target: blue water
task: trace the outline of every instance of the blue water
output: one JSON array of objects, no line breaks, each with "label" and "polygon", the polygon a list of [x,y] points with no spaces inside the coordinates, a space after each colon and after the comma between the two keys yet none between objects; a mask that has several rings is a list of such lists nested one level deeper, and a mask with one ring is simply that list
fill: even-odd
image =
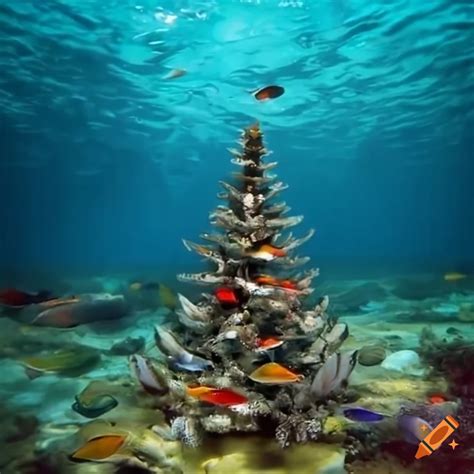
[{"label": "blue water", "polygon": [[[474,108],[474,9],[471,0],[389,1],[336,0],[326,1],[172,1],[24,0],[0,5],[1,52],[0,103],[1,124],[0,191],[0,263],[10,270],[37,268],[97,269],[186,264],[194,258],[184,250],[180,241],[208,230],[207,214],[217,203],[218,180],[227,178],[232,169],[226,148],[233,147],[241,128],[260,120],[267,145],[279,162],[278,175],[291,187],[283,196],[296,214],[305,214],[304,230],[314,226],[318,233],[306,251],[323,262],[342,262],[349,267],[371,261],[376,266],[391,262],[420,263],[448,269],[465,267],[474,260],[473,152]],[[274,101],[257,102],[249,91],[274,83],[285,87],[287,93]],[[162,79],[174,68],[186,69],[187,74],[173,80]]]},{"label": "blue water", "polygon": [[[68,458],[93,437],[123,430],[131,437],[113,452],[156,468],[148,472],[197,474],[197,464],[208,473],[262,474],[266,473],[311,474],[344,473],[348,463],[357,473],[408,472],[463,474],[474,471],[474,374],[470,362],[474,357],[474,0],[175,0],[15,0],[0,3],[0,392],[0,472],[7,474],[99,472],[100,466],[82,461],[106,461],[103,472],[130,472],[114,456]],[[202,259],[184,249],[182,238],[198,242],[200,233],[213,231],[208,217],[218,204],[219,181],[229,181],[236,168],[227,149],[235,147],[243,129],[259,121],[279,179],[290,186],[282,195],[294,215],[305,216],[294,237],[316,228],[316,236],[296,253],[321,269],[321,276],[313,283],[285,268],[272,283],[263,283],[276,267],[254,262],[263,249],[241,250],[237,262],[220,248],[210,255],[223,269],[216,284],[202,290],[175,278],[178,272],[205,271]],[[435,426],[449,412],[461,426],[452,438],[461,445],[454,454],[447,444],[428,460],[418,461],[398,418],[402,411]],[[230,413],[230,407],[202,405],[189,390],[203,384],[217,397],[265,395],[231,407],[251,411],[251,416]],[[378,427],[345,425],[334,410],[347,401],[384,418]],[[268,84],[284,87],[286,93],[273,100],[259,102],[252,93]],[[197,445],[201,432],[215,433],[196,450],[173,455],[171,445]],[[259,429],[255,438],[219,436],[232,426],[242,432]],[[49,289],[58,299],[45,302],[30,293]],[[214,367],[199,379],[187,357],[197,366]],[[279,339],[277,352],[264,349],[269,337]],[[284,367],[262,369],[266,357]],[[180,469],[160,470],[172,457]],[[309,439],[319,441],[302,448],[292,445]],[[195,459],[184,469],[186,454]],[[216,388],[240,392],[216,394]]]}]

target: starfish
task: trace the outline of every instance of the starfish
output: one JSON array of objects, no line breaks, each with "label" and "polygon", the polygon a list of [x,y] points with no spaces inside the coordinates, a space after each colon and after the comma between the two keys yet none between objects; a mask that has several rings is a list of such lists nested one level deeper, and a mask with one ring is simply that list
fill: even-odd
[{"label": "starfish", "polygon": [[449,442],[449,446],[451,446],[453,450],[458,446],[460,445],[453,439],[451,442],[450,444]]}]

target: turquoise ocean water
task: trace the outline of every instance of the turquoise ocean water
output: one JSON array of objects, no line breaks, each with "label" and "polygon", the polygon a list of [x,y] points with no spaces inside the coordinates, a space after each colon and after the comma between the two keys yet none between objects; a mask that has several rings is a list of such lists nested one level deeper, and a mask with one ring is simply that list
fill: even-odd
[{"label": "turquoise ocean water", "polygon": [[[124,295],[130,308],[123,320],[96,324],[90,313],[76,327],[37,327],[32,323],[40,311],[25,306],[19,310],[1,306],[0,337],[5,378],[0,384],[0,411],[14,428],[0,437],[0,472],[110,472],[111,465],[73,464],[64,457],[72,451],[70,438],[86,419],[70,409],[76,395],[95,380],[118,384],[131,379],[126,357],[109,353],[112,346],[128,337],[138,338],[139,354],[154,354],[153,326],[172,322],[178,292],[197,299],[201,289],[176,280],[178,272],[204,271],[204,263],[184,248],[182,239],[198,240],[200,234],[212,231],[208,216],[218,204],[219,181],[229,180],[235,169],[227,148],[236,148],[242,129],[259,122],[279,179],[290,187],[281,194],[293,213],[305,217],[294,233],[298,237],[314,227],[316,234],[301,250],[321,272],[314,295],[330,295],[330,312],[352,328],[347,343],[352,348],[375,344],[384,348],[387,356],[408,349],[423,358],[412,367],[397,358],[395,373],[354,373],[354,386],[370,386],[370,380],[400,380],[422,388],[411,402],[425,404],[438,392],[456,402],[464,432],[460,434],[459,474],[474,472],[472,454],[466,447],[474,438],[474,427],[464,420],[474,417],[474,373],[448,375],[472,353],[474,312],[474,2],[467,0],[181,0],[20,0],[0,4],[0,287],[31,293],[46,289],[59,298],[95,294]],[[36,357],[72,346],[76,348],[58,363],[68,365],[78,345],[100,353],[102,362],[84,375],[53,373],[31,381],[24,375],[25,357]],[[251,461],[241,464],[233,458],[219,467],[189,468],[191,472],[296,473],[291,461],[281,461],[282,471],[267,470]],[[384,457],[377,472],[416,472],[420,465],[406,462],[404,447],[390,445],[379,454],[395,457],[402,467],[389,471]],[[114,392],[121,408],[149,409],[149,403],[130,399],[126,383]],[[393,411],[397,401],[379,401],[396,386],[379,387],[376,395],[364,393],[361,400],[378,400],[375,409]],[[285,88],[282,96],[264,101],[256,100],[255,91],[272,84]],[[344,456],[328,467],[315,463],[313,472],[344,472]],[[446,454],[441,464],[425,464],[422,472],[448,472]],[[230,445],[217,454],[232,456],[243,447]],[[132,283],[150,286],[137,296]],[[129,417],[142,422],[148,411]],[[218,455],[204,452],[198,462]],[[26,452],[24,465],[14,462]]]}]

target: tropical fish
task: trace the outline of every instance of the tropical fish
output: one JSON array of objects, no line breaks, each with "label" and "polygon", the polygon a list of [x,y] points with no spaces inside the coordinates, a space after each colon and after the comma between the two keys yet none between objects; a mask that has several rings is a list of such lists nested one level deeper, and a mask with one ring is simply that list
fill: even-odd
[{"label": "tropical fish", "polygon": [[368,423],[381,421],[386,417],[382,414],[364,408],[358,407],[347,408],[343,409],[343,413],[346,418],[358,422],[368,422]]},{"label": "tropical fish", "polygon": [[178,299],[176,294],[171,289],[166,286],[162,284],[160,284],[159,290],[159,294],[160,300],[162,304],[163,305],[172,311],[176,309],[178,305]]},{"label": "tropical fish", "polygon": [[273,99],[279,97],[284,94],[285,90],[283,87],[275,85],[271,85],[262,88],[254,92],[254,96],[257,100],[262,101]]},{"label": "tropical fish", "polygon": [[412,444],[418,444],[426,435],[432,431],[432,426],[427,422],[421,418],[415,416],[409,415],[400,415],[398,418],[398,426],[403,435],[404,439],[408,442]]},{"label": "tropical fish", "polygon": [[229,389],[223,389],[217,389],[201,394],[198,398],[202,401],[215,405],[222,406],[231,406],[242,405],[248,402],[248,398]]},{"label": "tropical fish", "polygon": [[117,453],[117,452],[124,444],[127,438],[126,435],[112,434],[94,437],[89,440],[80,448],[73,453],[70,457],[71,460],[76,461],[98,461],[106,459]]},{"label": "tropical fish", "polygon": [[245,404],[249,401],[245,396],[226,388],[217,388],[206,386],[197,386],[195,387],[187,387],[187,394],[202,401],[212,404],[222,406],[232,406]]},{"label": "tropical fish", "polygon": [[99,321],[116,320],[127,315],[129,308],[123,296],[121,295],[98,294],[94,295],[86,295],[80,298],[80,302],[66,302],[51,307],[44,310],[38,314],[31,324],[35,325],[62,328],[71,328],[83,324],[93,323]]},{"label": "tropical fish", "polygon": [[190,396],[198,398],[202,395],[208,392],[215,390],[215,387],[212,387],[199,385],[199,386],[190,387],[190,386],[186,387],[186,393]]},{"label": "tropical fish", "polygon": [[281,346],[285,341],[278,339],[274,337],[268,337],[264,338],[257,338],[256,341],[257,347],[256,351],[258,352],[262,352],[275,349]]},{"label": "tropical fish", "polygon": [[302,380],[304,376],[295,373],[275,362],[269,362],[258,368],[249,375],[250,379],[256,382],[264,384],[284,384],[298,382]]},{"label": "tropical fish", "polygon": [[208,370],[214,369],[214,364],[210,361],[187,352],[180,357],[173,360],[173,365],[178,369],[191,372],[202,372]]},{"label": "tropical fish", "polygon": [[18,307],[18,308],[34,304],[42,303],[43,302],[54,299],[50,291],[43,290],[36,293],[30,293],[26,292],[13,288],[8,288],[6,289],[0,290],[0,304],[7,306],[14,307]]},{"label": "tropical fish", "polygon": [[100,416],[104,414],[118,406],[118,402],[113,396],[106,394],[97,395],[86,403],[80,400],[80,397],[76,396],[75,401],[72,406],[72,409],[83,416],[87,418],[95,418]]},{"label": "tropical fish", "polygon": [[188,72],[184,69],[180,69],[179,68],[175,69],[172,69],[168,74],[164,76],[164,79],[170,80],[171,79],[175,79],[183,76]]},{"label": "tropical fish", "polygon": [[196,372],[200,372],[208,370],[214,367],[213,363],[201,357],[191,353],[184,348],[176,339],[176,338],[172,332],[158,326],[155,326],[155,338],[157,346],[161,352],[167,356],[169,362],[177,368],[187,371]]},{"label": "tropical fish", "polygon": [[349,377],[357,361],[357,356],[358,350],[346,353],[333,353],[324,363],[319,369],[315,376],[311,385],[311,394],[317,399],[324,399],[332,393],[336,393],[341,390],[341,389]]},{"label": "tropical fish", "polygon": [[239,305],[239,300],[236,292],[233,288],[225,287],[218,287],[214,292],[216,298],[222,306],[229,308],[234,307]]},{"label": "tropical fish", "polygon": [[271,261],[277,258],[286,256],[285,250],[276,247],[268,244],[264,244],[257,249],[252,251],[248,251],[246,255],[256,259],[267,261]]},{"label": "tropical fish", "polygon": [[161,396],[165,394],[169,391],[169,386],[165,374],[156,369],[152,364],[150,360],[140,355],[136,354],[129,357],[130,368],[144,389],[144,390],[153,395],[159,395]]},{"label": "tropical fish", "polygon": [[464,279],[467,278],[467,275],[462,273],[456,272],[449,272],[444,275],[444,280],[447,281],[452,282],[456,282]]},{"label": "tropical fish", "polygon": [[45,374],[59,374],[68,376],[76,376],[87,372],[93,368],[100,360],[100,356],[99,352],[92,348],[80,346],[67,349],[58,350],[48,354],[21,358],[19,360],[26,368],[26,372],[29,378],[33,379]]},{"label": "tropical fish", "polygon": [[288,279],[280,279],[267,275],[260,275],[254,280],[259,284],[263,285],[267,285],[279,287],[291,290],[298,290],[296,283]]}]

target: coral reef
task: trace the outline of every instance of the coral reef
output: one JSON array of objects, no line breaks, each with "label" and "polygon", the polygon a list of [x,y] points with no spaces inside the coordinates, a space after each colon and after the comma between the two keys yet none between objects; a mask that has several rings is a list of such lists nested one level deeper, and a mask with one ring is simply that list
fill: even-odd
[{"label": "coral reef", "polygon": [[230,150],[233,156],[232,162],[242,169],[233,175],[237,181],[236,186],[221,181],[224,192],[217,196],[227,202],[227,206],[221,205],[211,214],[211,222],[220,232],[201,235],[206,245],[184,241],[185,247],[209,261],[213,268],[197,274],[180,274],[178,280],[210,287],[214,291],[202,294],[199,301],[193,302],[180,294],[176,325],[170,328],[156,327],[156,342],[168,365],[170,381],[175,390],[170,397],[163,380],[158,381],[152,370],[144,367],[136,374],[144,386],[156,384],[163,388],[160,406],[170,419],[173,433],[186,444],[197,445],[201,438],[201,432],[224,433],[232,431],[271,431],[282,446],[318,439],[322,436],[324,421],[330,412],[328,401],[341,398],[349,376],[357,361],[357,351],[339,352],[341,345],[348,336],[348,326],[327,315],[328,297],[322,296],[314,307],[305,308],[305,298],[312,293],[311,282],[319,271],[295,272],[296,268],[308,262],[308,258],[291,255],[292,251],[307,241],[313,234],[312,230],[300,239],[281,233],[302,222],[302,216],[287,217],[288,206],[273,200],[286,186],[267,173],[277,163],[263,163],[263,157],[269,154],[262,142],[263,135],[257,123],[245,130],[241,139],[242,151]]}]

